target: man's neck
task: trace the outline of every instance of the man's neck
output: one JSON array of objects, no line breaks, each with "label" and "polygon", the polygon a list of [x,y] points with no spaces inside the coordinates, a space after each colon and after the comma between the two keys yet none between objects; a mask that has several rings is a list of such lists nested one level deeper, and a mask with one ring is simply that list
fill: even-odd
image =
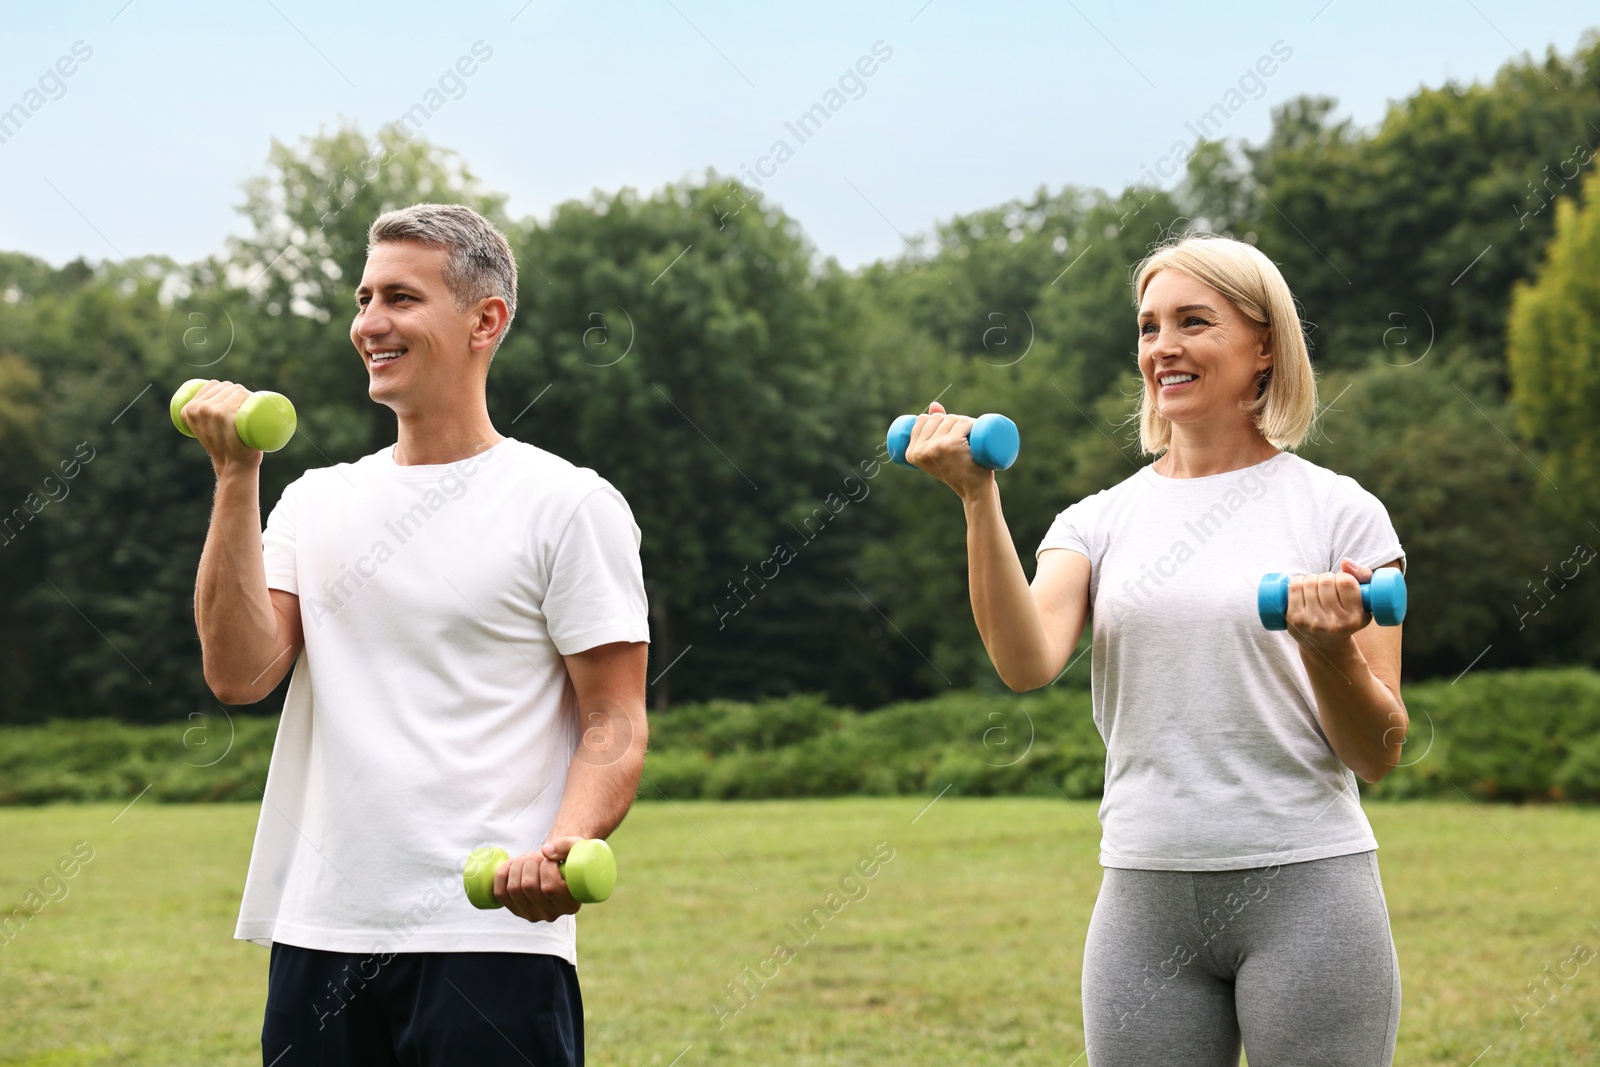
[{"label": "man's neck", "polygon": [[494,428],[485,409],[468,412],[433,413],[399,418],[398,440],[392,454],[395,464],[402,466],[447,464],[470,458],[505,439]]}]

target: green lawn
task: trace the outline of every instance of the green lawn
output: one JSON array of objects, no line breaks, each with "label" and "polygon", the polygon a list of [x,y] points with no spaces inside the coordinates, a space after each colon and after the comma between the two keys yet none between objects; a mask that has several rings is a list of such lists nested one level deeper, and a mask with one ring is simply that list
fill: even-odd
[{"label": "green lawn", "polygon": [[[1082,1049],[1077,993],[1083,936],[1098,884],[1092,804],[1060,801],[944,798],[925,811],[926,799],[857,799],[784,802],[640,804],[614,839],[624,876],[611,902],[586,910],[579,923],[591,1063],[599,1065],[742,1062],[776,1064],[1070,1064]],[[0,953],[0,1065],[256,1064],[267,952],[230,939],[257,811],[246,804],[158,805],[145,799],[117,818],[121,804],[0,809],[0,904],[17,903],[76,842],[87,840],[95,856]],[[1547,966],[1557,972],[1577,941],[1600,950],[1600,810],[1420,803],[1367,805],[1376,825],[1405,986],[1398,1064],[1484,1066],[1593,1063],[1600,1058],[1600,958],[1579,969],[1561,995],[1519,1029],[1511,1004]],[[807,944],[789,930],[881,842],[894,856]],[[757,970],[781,940],[798,950],[744,1009],[720,1020],[713,1007],[744,966]]]}]

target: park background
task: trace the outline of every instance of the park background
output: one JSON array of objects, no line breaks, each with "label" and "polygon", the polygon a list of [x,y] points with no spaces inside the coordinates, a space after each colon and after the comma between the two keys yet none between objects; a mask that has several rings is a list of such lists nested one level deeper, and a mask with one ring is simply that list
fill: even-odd
[{"label": "park background", "polygon": [[[596,469],[626,494],[641,528],[652,619],[652,744],[640,806],[615,840],[640,878],[583,920],[595,1062],[1069,1062],[1080,1050],[1075,964],[1096,885],[1093,808],[1105,755],[1089,715],[1087,659],[1037,694],[1007,694],[989,667],[967,610],[961,510],[944,486],[880,463],[887,421],[938,396],[954,411],[1005,411],[1023,427],[1023,458],[1002,477],[1008,520],[1025,562],[1058,511],[1138,469],[1130,269],[1157,240],[1196,230],[1251,240],[1278,262],[1303,307],[1324,406],[1305,458],[1354,477],[1384,501],[1409,555],[1404,684],[1414,723],[1405,766],[1366,793],[1378,827],[1408,992],[1399,1063],[1579,1063],[1600,1051],[1600,992],[1574,946],[1600,947],[1600,914],[1576,887],[1595,884],[1600,792],[1600,493],[1600,35],[1572,29],[1540,56],[1514,48],[1516,17],[1464,7],[1449,17],[1494,39],[1502,62],[1475,79],[1432,81],[1357,122],[1328,94],[1283,91],[1317,53],[1306,40],[1351,13],[1333,5],[1256,29],[1204,81],[1133,132],[1141,165],[1105,176],[1090,163],[924,218],[873,171],[829,178],[857,213],[849,224],[796,177],[826,151],[872,139],[898,70],[915,70],[917,34],[954,5],[917,5],[834,35],[828,56],[735,152],[711,152],[696,130],[732,119],[741,34],[667,5],[697,79],[724,80],[682,138],[702,159],[691,172],[643,185],[625,170],[649,102],[594,90],[617,122],[581,126],[541,99],[549,166],[593,191],[523,210],[441,135],[495,90],[471,88],[517,58],[504,40],[463,27],[461,48],[435,49],[379,121],[358,122],[327,106],[280,129],[249,120],[172,139],[189,188],[214,185],[206,147],[246,135],[264,160],[232,196],[240,222],[210,250],[176,256],[126,241],[141,204],[82,195],[120,182],[115,143],[89,136],[47,158],[93,160],[91,185],[46,168],[41,196],[87,237],[65,239],[35,211],[6,221],[19,249],[0,254],[0,784],[0,902],[14,915],[0,946],[0,1063],[248,1062],[263,991],[264,953],[228,941],[282,692],[251,708],[223,709],[201,681],[190,599],[209,506],[210,464],[168,421],[165,398],[187,377],[223,376],[294,398],[302,432],[262,468],[266,504],[304,469],[353,459],[393,441],[393,416],[371,404],[346,332],[368,224],[382,210],[423,199],[471,204],[506,230],[522,270],[518,316],[489,376],[498,429]],[[65,132],[116,44],[58,26],[7,87],[4,153]],[[915,181],[972,195],[972,158],[988,177],[1037,172],[1036,129],[996,114],[993,137],[970,137],[959,112],[929,110],[912,139],[936,144]],[[898,849],[872,893],[728,1020],[729,984],[880,839]],[[1105,47],[1099,80],[1057,106],[1064,127],[1169,71],[1164,49],[1086,9],[1071,30],[1073,51]],[[362,26],[327,27],[290,6],[267,16],[333,80]],[[42,880],[80,839],[96,853],[56,894]],[[1002,113],[1009,90],[971,81],[968,104]],[[1403,64],[1389,28],[1357,60]],[[145,14],[120,2],[102,13],[111,33]],[[792,200],[829,222],[823,245]]]}]

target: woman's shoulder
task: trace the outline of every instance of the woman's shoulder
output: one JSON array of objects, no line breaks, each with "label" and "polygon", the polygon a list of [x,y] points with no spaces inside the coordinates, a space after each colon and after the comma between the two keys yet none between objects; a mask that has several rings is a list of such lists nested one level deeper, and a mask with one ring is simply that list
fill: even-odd
[{"label": "woman's shoulder", "polygon": [[1287,475],[1312,487],[1321,493],[1324,499],[1334,502],[1364,501],[1377,498],[1353,476],[1314,463],[1294,453],[1282,452],[1276,459],[1277,472]]},{"label": "woman's shoulder", "polygon": [[1148,468],[1146,464],[1119,482],[1098,490],[1087,493],[1070,505],[1065,511],[1077,510],[1081,511],[1102,510],[1120,503],[1147,490],[1150,486]]}]

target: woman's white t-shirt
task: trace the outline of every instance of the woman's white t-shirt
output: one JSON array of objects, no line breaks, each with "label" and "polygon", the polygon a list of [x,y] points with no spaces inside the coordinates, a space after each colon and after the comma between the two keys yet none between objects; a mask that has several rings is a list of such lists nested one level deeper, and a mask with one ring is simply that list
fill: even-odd
[{"label": "woman's white t-shirt", "polygon": [[1320,727],[1314,695],[1295,640],[1286,632],[1265,630],[1257,614],[1256,587],[1265,573],[1305,574],[1338,571],[1341,556],[1371,568],[1405,557],[1382,502],[1355,482],[1285,451],[1255,466],[1207,477],[1174,479],[1145,467],[1122,483],[1079,501],[1059,514],[1037,551],[1067,548],[1091,561],[1092,695],[1095,721],[1107,748],[1100,862],[1107,867],[1161,870],[1229,870],[1317,859],[1376,849],[1377,843],[1361,808],[1354,774],[1337,758]]},{"label": "woman's white t-shirt", "polygon": [[554,820],[579,735],[576,702],[562,656],[612,642],[648,641],[647,609],[638,550],[641,534],[623,497],[595,472],[508,437],[470,459],[443,465],[397,466],[389,448],[350,464],[308,471],[285,490],[262,535],[267,584],[298,596],[305,640],[289,686],[271,762],[235,937],[339,952],[504,951],[552,954],[576,962],[573,916],[535,925],[502,910],[477,911],[463,895],[461,872],[468,854],[480,844],[499,844],[515,854],[540,846]]}]

